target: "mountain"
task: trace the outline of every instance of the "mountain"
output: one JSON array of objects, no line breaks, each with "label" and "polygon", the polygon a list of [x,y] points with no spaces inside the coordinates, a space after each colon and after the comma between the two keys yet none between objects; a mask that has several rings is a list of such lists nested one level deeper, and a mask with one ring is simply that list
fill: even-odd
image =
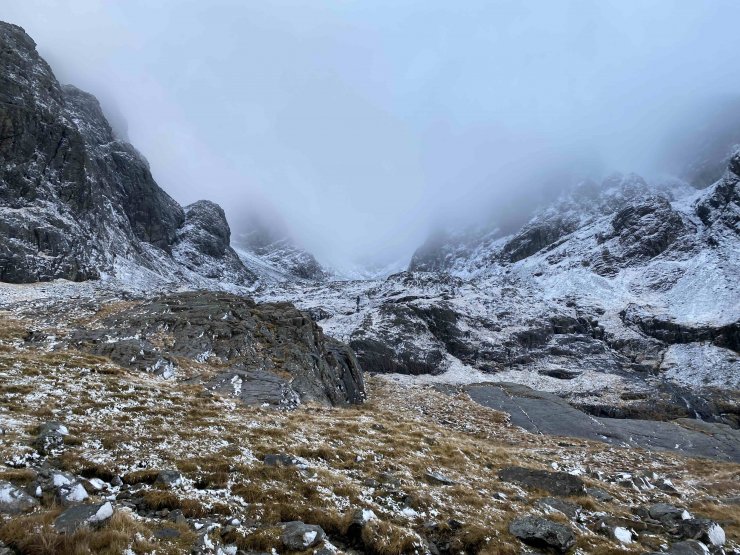
[{"label": "mountain", "polygon": [[677,180],[652,184],[635,175],[612,175],[601,183],[585,182],[564,193],[558,201],[538,213],[517,232],[504,236],[494,227],[434,237],[415,253],[408,270],[381,280],[330,283],[302,291],[277,291],[260,294],[265,301],[290,297],[316,317],[327,332],[350,343],[365,371],[406,375],[405,382],[464,384],[478,382],[514,382],[541,391],[555,392],[573,406],[592,415],[660,419],[696,417],[737,426],[740,422],[737,392],[740,388],[740,212],[740,154],[735,154],[721,179],[701,192]]},{"label": "mountain", "polygon": [[183,208],[154,182],[147,162],[131,145],[115,137],[96,98],[71,86],[61,86],[44,60],[37,53],[34,42],[20,27],[0,22],[0,280],[17,283],[43,281],[61,278],[78,281],[112,275],[145,287],[148,282],[188,283],[215,287],[222,283],[247,288],[257,277],[246,269],[230,246],[230,231],[222,208],[205,200]]},{"label": "mountain", "polygon": [[260,276],[263,282],[305,281],[309,282],[326,280],[330,277],[330,273],[322,267],[313,255],[296,245],[286,232],[282,233],[272,229],[261,221],[258,217],[249,217],[250,229],[239,234],[234,241],[235,247],[243,263],[256,274]]},{"label": "mountain", "polygon": [[[122,299],[159,299],[152,311],[132,312],[121,321],[109,321],[104,335],[81,332],[74,347],[115,359],[122,365],[169,378],[175,376],[178,368],[203,361],[190,359],[222,355],[226,373],[208,376],[210,388],[229,389],[230,379],[245,383],[242,400],[280,406],[306,402],[334,405],[363,401],[362,373],[348,347],[324,336],[316,324],[289,304],[257,307],[242,296],[220,296],[215,291],[228,291],[244,295],[265,277],[248,269],[231,245],[231,231],[222,207],[205,199],[182,208],[154,182],[146,160],[129,144],[115,137],[96,98],[71,86],[61,86],[35,48],[35,43],[20,27],[0,22],[0,282],[26,284],[62,279],[91,284],[75,291],[93,291],[92,298],[116,303]],[[169,342],[166,355],[160,352],[164,330],[180,331],[183,347],[177,353]],[[165,295],[182,290],[200,290],[198,294],[172,298]],[[51,299],[38,312],[49,317]],[[2,290],[3,308],[13,303]],[[224,336],[233,343],[221,344]]]},{"label": "mountain", "polygon": [[[58,82],[22,28],[0,22],[0,453],[0,555],[107,553],[187,553],[213,555],[248,553],[383,554],[534,553],[530,548],[559,553],[727,553],[740,551],[738,466],[740,454],[740,154],[729,155],[723,175],[701,191],[680,180],[651,183],[636,175],[612,175],[601,183],[581,182],[512,233],[491,225],[436,235],[417,250],[407,270],[380,277],[381,270],[344,270],[359,279],[339,279],[284,234],[256,219],[238,231],[235,250],[223,209],[205,199],[183,208],[154,183],[145,158],[114,134],[93,96]],[[724,149],[713,144],[706,155],[713,176]]]}]

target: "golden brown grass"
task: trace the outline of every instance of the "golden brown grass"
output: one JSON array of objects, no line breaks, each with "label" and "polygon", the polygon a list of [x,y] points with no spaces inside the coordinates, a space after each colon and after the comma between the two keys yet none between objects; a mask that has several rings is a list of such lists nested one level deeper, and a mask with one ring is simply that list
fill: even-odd
[{"label": "golden brown grass", "polygon": [[[646,469],[671,477],[676,485],[693,496],[692,512],[721,520],[731,541],[738,541],[740,516],[735,508],[709,499],[740,494],[739,465],[686,459],[670,454],[616,449],[606,445],[577,440],[537,436],[509,427],[503,414],[478,406],[464,395],[448,396],[428,388],[404,388],[379,378],[367,379],[371,401],[362,406],[339,409],[308,405],[289,413],[242,406],[227,397],[204,396],[201,385],[187,385],[121,369],[106,360],[70,350],[50,353],[37,346],[19,343],[28,330],[26,322],[3,327],[0,315],[0,407],[20,423],[0,438],[0,451],[11,456],[29,451],[35,429],[49,419],[64,420],[76,437],[53,463],[71,472],[108,481],[120,474],[128,485],[152,485],[160,468],[176,468],[201,491],[146,489],[144,506],[152,511],[180,509],[188,517],[236,516],[245,521],[255,519],[266,527],[252,531],[242,528],[231,533],[239,548],[267,551],[279,545],[279,523],[295,519],[319,525],[332,536],[345,534],[353,508],[372,508],[378,518],[363,531],[364,550],[381,555],[410,552],[419,541],[418,534],[437,534],[457,552],[515,554],[519,543],[507,533],[512,517],[532,511],[538,492],[520,493],[516,487],[497,480],[498,469],[511,464],[547,469],[553,460],[568,459],[580,467],[611,474],[624,469]],[[47,504],[36,514],[7,520],[0,529],[0,539],[10,538],[22,553],[83,553],[85,549],[112,554],[126,540],[130,545],[137,529],[148,539],[154,523],[120,512],[108,528],[80,533],[81,551],[75,551],[48,526],[59,510]],[[587,511],[603,511],[616,516],[629,516],[628,504],[676,500],[658,491],[645,494],[586,478],[588,483],[610,491],[620,502],[603,503],[587,498],[571,498]],[[609,537],[580,534],[578,542],[585,553],[610,553],[619,547]],[[260,460],[268,453],[284,453],[307,459],[308,469],[265,466]],[[428,470],[438,471],[457,481],[452,487],[429,484],[423,477]],[[191,535],[177,542],[156,541],[157,553],[183,552]],[[0,476],[22,484],[34,479],[28,471],[5,469]],[[132,471],[145,456],[155,460],[158,468]],[[636,552],[654,549],[647,538],[634,546]],[[213,365],[192,366],[194,372],[214,371]],[[226,494],[240,497],[247,505],[225,501]],[[402,515],[402,506],[416,510],[419,516]],[[20,530],[34,530],[27,541],[19,538]],[[509,496],[506,502],[493,499],[498,491]],[[437,525],[434,533],[424,527],[430,519]],[[549,518],[566,519],[553,512]],[[461,523],[451,528],[450,518]]]}]

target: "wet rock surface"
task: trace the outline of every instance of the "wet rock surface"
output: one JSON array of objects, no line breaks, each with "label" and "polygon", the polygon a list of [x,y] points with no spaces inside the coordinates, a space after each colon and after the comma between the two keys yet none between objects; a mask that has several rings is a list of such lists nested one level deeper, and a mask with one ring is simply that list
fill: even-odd
[{"label": "wet rock surface", "polygon": [[[535,391],[517,384],[488,383],[466,386],[462,388],[473,400],[487,407],[503,411],[510,415],[512,423],[532,432],[584,438],[619,445],[641,447],[651,449],[678,451],[691,455],[740,462],[740,432],[726,425],[682,419],[672,422],[618,418],[593,417],[575,408],[556,395]],[[438,387],[441,391],[455,392],[458,388]]]}]

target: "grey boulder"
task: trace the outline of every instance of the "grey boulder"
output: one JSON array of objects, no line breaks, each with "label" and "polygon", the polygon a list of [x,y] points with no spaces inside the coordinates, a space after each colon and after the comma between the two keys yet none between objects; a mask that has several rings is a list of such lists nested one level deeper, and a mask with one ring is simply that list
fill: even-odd
[{"label": "grey boulder", "polygon": [[179,487],[182,483],[182,475],[178,471],[172,470],[161,470],[158,474],[156,479],[154,483],[160,485],[170,488]]},{"label": "grey boulder", "polygon": [[724,545],[726,538],[724,530],[718,523],[710,519],[702,518],[692,518],[681,521],[678,526],[678,533],[681,538],[688,540],[698,540],[706,544],[717,546]]},{"label": "grey boulder", "polygon": [[425,477],[427,481],[433,484],[440,485],[454,485],[458,483],[445,475],[438,472],[429,471],[425,473]]},{"label": "grey boulder", "polygon": [[509,529],[510,533],[518,538],[524,543],[533,547],[540,548],[551,549],[559,553],[566,553],[575,543],[575,537],[572,531],[569,527],[548,520],[537,516],[525,516],[516,519],[510,524]]},{"label": "grey boulder", "polygon": [[32,510],[38,505],[38,501],[21,489],[6,481],[0,481],[0,513],[17,514],[27,512]]},{"label": "grey boulder", "polygon": [[537,505],[547,511],[550,510],[556,510],[564,514],[570,518],[573,519],[577,518],[581,510],[581,507],[575,504],[563,500],[556,497],[548,497],[537,500]]},{"label": "grey boulder", "polygon": [[54,421],[45,423],[41,427],[35,442],[35,447],[41,455],[47,455],[56,450],[62,449],[64,445],[64,438],[69,432],[65,425],[59,422]]},{"label": "grey boulder", "polygon": [[648,508],[649,517],[660,522],[666,526],[674,526],[679,524],[684,520],[690,519],[691,515],[685,510],[669,504],[663,503],[659,503],[653,505]]},{"label": "grey boulder", "polygon": [[563,472],[556,472],[520,467],[508,467],[501,469],[498,475],[501,480],[507,482],[515,483],[531,489],[539,489],[544,490],[553,495],[562,496],[581,495],[585,493],[585,487],[583,482],[579,477]]},{"label": "grey boulder", "polygon": [[281,536],[281,542],[288,550],[297,551],[302,551],[318,545],[325,539],[325,533],[321,527],[316,525],[311,525],[298,521],[293,521],[285,524]]},{"label": "grey boulder", "polygon": [[106,502],[99,504],[95,504],[79,505],[71,507],[64,511],[54,522],[54,527],[57,531],[65,533],[72,533],[85,526],[99,526],[111,518],[115,512],[110,502]]},{"label": "grey boulder", "polygon": [[702,543],[694,540],[689,540],[672,544],[668,550],[664,552],[652,552],[645,555],[707,555],[709,552],[708,548]]}]

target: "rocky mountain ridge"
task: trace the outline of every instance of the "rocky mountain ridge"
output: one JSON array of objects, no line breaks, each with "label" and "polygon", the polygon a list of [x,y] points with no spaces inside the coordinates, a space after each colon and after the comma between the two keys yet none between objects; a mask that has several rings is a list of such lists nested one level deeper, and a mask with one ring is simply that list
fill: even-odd
[{"label": "rocky mountain ridge", "polygon": [[135,281],[181,282],[203,287],[218,287],[221,282],[244,288],[256,281],[229,245],[230,232],[222,209],[204,200],[183,209],[154,182],[146,160],[131,145],[115,137],[95,97],[71,86],[60,86],[47,63],[38,55],[33,40],[18,26],[0,22],[0,238],[0,281],[20,283],[62,278],[77,281],[112,275]]},{"label": "rocky mountain ridge", "polygon": [[740,155],[735,155],[721,180],[701,192],[678,181],[653,185],[634,175],[608,177],[602,184],[585,183],[564,195],[556,204],[539,213],[515,234],[501,237],[495,229],[443,238],[439,237],[416,252],[408,271],[375,281],[331,283],[298,290],[257,292],[260,299],[296,298],[299,307],[309,311],[328,332],[350,343],[366,371],[392,373],[405,383],[442,383],[511,382],[559,394],[575,407],[595,416],[656,419],[699,418],[738,427],[740,292],[737,277],[740,273]]}]

